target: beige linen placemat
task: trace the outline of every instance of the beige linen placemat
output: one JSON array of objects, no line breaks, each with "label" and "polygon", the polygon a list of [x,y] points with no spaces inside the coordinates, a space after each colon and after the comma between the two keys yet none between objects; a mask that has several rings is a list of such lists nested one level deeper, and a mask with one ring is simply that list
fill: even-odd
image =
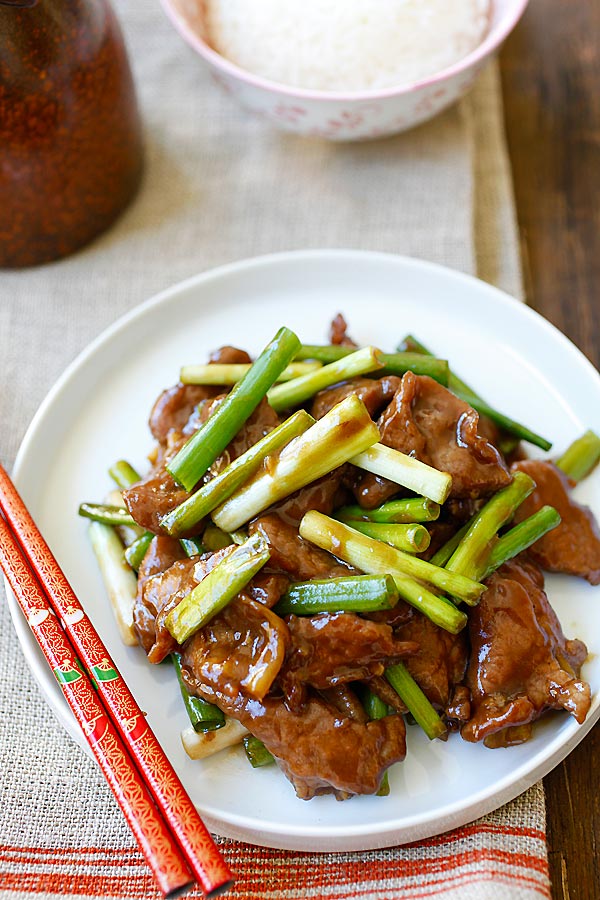
[{"label": "beige linen placemat", "polygon": [[[160,289],[217,264],[266,252],[311,247],[362,248],[418,256],[485,277],[518,297],[521,290],[516,231],[502,126],[500,93],[495,68],[488,68],[467,100],[415,131],[375,143],[340,146],[283,135],[242,111],[213,85],[200,63],[176,36],[156,5],[124,0],[117,7],[127,35],[146,126],[147,164],[143,188],[134,204],[110,232],[71,259],[37,269],[0,273],[0,459],[10,469],[27,424],[54,380],[83,347],[117,317]],[[47,897],[153,897],[157,894],[120,814],[96,768],[56,723],[27,667],[13,632],[6,604],[0,610],[0,898]],[[267,850],[227,841],[222,845],[239,879],[231,897],[240,900],[331,897],[375,900],[436,896],[485,899],[549,897],[543,791],[538,785],[513,803],[473,825],[414,846],[365,853],[321,856]]]}]

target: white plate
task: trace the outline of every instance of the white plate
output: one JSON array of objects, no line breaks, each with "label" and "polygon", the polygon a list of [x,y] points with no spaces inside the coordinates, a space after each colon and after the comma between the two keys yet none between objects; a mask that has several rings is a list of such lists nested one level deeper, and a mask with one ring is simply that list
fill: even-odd
[{"label": "white plate", "polygon": [[[149,666],[141,649],[121,646],[77,506],[81,500],[100,500],[111,486],[106,470],[120,456],[142,469],[152,442],[146,424],[151,404],[162,388],[176,382],[181,364],[204,361],[207,352],[226,342],[257,353],[283,323],[295,330],[306,343],[325,342],[331,316],[343,310],[355,339],[390,349],[410,331],[442,355],[493,404],[553,440],[558,452],[589,426],[600,432],[600,378],[591,365],[563,335],[532,311],[492,287],[464,275],[420,261],[379,254],[341,251],[310,251],[259,258],[218,269],[176,286],[131,312],[96,340],[65,373],[40,408],[22,444],[15,470],[16,481],[38,523],[197,806],[214,832],[261,845],[312,851],[369,849],[416,840],[464,824],[512,799],[556,765],[582,739],[599,715],[600,659],[600,593],[578,578],[548,577],[547,589],[568,636],[586,639],[591,653],[583,674],[591,683],[595,698],[586,723],[580,727],[567,714],[554,714],[536,726],[534,739],[518,747],[491,751],[453,736],[447,743],[430,742],[415,728],[409,728],[408,756],[390,772],[391,792],[389,798],[355,798],[342,804],[327,796],[306,802],[296,799],[292,787],[275,767],[252,771],[240,750],[227,751],[205,762],[188,761],[180,745],[179,730],[187,724],[170,666]],[[53,709],[67,730],[82,743],[55,680],[51,677],[14,600],[10,607],[24,652]],[[600,514],[600,472],[578,487],[577,494]]]}]

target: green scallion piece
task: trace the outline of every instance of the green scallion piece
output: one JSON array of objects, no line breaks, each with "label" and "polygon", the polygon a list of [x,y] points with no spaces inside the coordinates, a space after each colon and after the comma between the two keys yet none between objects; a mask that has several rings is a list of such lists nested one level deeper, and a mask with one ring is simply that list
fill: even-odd
[{"label": "green scallion piece", "polygon": [[443,544],[429,560],[433,564],[441,567],[445,566],[457,548],[460,542],[469,529],[470,522],[466,522],[445,544]]},{"label": "green scallion piece", "polygon": [[247,735],[243,738],[243,742],[246,755],[253,768],[257,768],[272,764],[276,761],[273,756],[265,746],[263,742],[259,739],[252,735]]},{"label": "green scallion piece", "polygon": [[165,622],[168,631],[179,644],[183,644],[189,637],[206,624],[233,599],[269,559],[270,550],[260,535],[255,534],[242,545],[237,546],[214,567],[202,580],[167,616]]},{"label": "green scallion piece", "polygon": [[350,524],[352,520],[389,524],[417,523],[437,520],[440,514],[440,507],[438,503],[422,497],[411,498],[389,501],[374,509],[365,509],[357,504],[345,506],[336,511],[335,517]]},{"label": "green scallion piece", "polygon": [[244,377],[233,388],[208,419],[181,449],[166,467],[173,478],[187,490],[191,491],[215,460],[222,452],[252,413],[279,375],[292,359],[300,346],[299,338],[287,328],[281,328],[274,338],[252,365]]},{"label": "green scallion piece", "polygon": [[555,465],[565,473],[573,482],[579,482],[589,474],[595,467],[600,459],[600,438],[593,430],[589,430],[571,444],[567,449],[556,461]]},{"label": "green scallion piece", "polygon": [[179,652],[172,652],[171,657],[177,676],[183,702],[191,724],[196,733],[217,730],[225,725],[225,715],[219,708],[201,698],[191,695],[188,690],[182,677],[181,656]]},{"label": "green scallion piece", "polygon": [[134,526],[137,524],[129,513],[125,508],[119,506],[103,504],[83,503],[79,507],[79,515],[100,523],[113,526]]},{"label": "green scallion piece", "polygon": [[[527,441],[545,450],[549,450],[552,446],[551,442],[490,406],[470,387],[450,370],[448,381],[448,388],[457,396],[481,414],[486,416],[497,424],[500,428],[522,440]],[[409,350],[429,356],[431,355],[430,351],[413,336],[409,334],[399,346],[398,350]]]},{"label": "green scallion piece", "polygon": [[430,543],[430,535],[426,528],[419,524],[389,524],[349,520],[346,524],[369,537],[385,542],[398,549],[408,553],[420,553],[425,551]]},{"label": "green scallion piece", "polygon": [[213,524],[209,524],[203,532],[202,541],[207,551],[215,552],[225,548],[235,543],[230,534],[224,531]]},{"label": "green scallion piece", "polygon": [[130,487],[142,478],[130,463],[124,460],[119,460],[113,464],[109,470],[109,474],[120,489],[124,490]]},{"label": "green scallion piece", "polygon": [[505,562],[513,558],[528,548],[548,532],[560,524],[561,518],[558,512],[552,506],[544,506],[500,537],[490,552],[487,562],[487,568],[482,578],[486,578]]},{"label": "green scallion piece", "polygon": [[299,410],[242,454],[180,505],[161,520],[161,525],[171,536],[177,536],[191,529],[215,508],[223,503],[246,481],[257,472],[268,456],[279,450],[293,439],[306,431],[315,421],[306,411]]},{"label": "green scallion piece", "polygon": [[[251,364],[213,364],[203,365],[190,365],[182,367],[180,371],[180,379],[181,383],[222,386],[229,386],[238,383],[250,369]],[[317,361],[311,362],[292,362],[280,373],[276,380],[280,382],[291,380],[315,371],[323,366]]]},{"label": "green scallion piece", "polygon": [[443,504],[450,493],[452,482],[451,476],[399,451],[380,443],[376,443],[365,451],[353,457],[350,461],[353,465],[394,482],[437,503]]},{"label": "green scallion piece", "polygon": [[313,615],[325,612],[371,612],[393,608],[398,600],[398,593],[393,578],[388,575],[376,576],[365,575],[341,577],[325,580],[315,580],[293,584],[275,606],[274,611],[282,617],[290,614],[297,615]]},{"label": "green scallion piece", "polygon": [[189,558],[203,554],[207,549],[200,538],[187,538],[183,539],[180,539],[180,544],[186,555]]},{"label": "green scallion piece", "polygon": [[447,729],[428,699],[402,663],[398,663],[387,668],[385,674],[387,680],[403,701],[411,714],[430,740],[440,737],[446,733]]},{"label": "green scallion piece", "polygon": [[278,384],[269,391],[268,398],[270,405],[278,412],[300,405],[313,396],[319,391],[345,380],[372,372],[382,368],[383,363],[378,351],[372,347],[366,347],[350,353],[339,360],[324,366],[310,373],[282,384]]},{"label": "green scallion piece", "polygon": [[[362,704],[366,713],[370,720],[377,720],[383,718],[389,714],[388,708],[383,700],[366,687],[361,695]],[[376,795],[379,796],[388,796],[390,792],[388,773],[387,770],[383,776],[381,783]]]},{"label": "green scallion piece", "polygon": [[486,569],[488,556],[493,542],[499,530],[511,520],[516,510],[527,496],[535,489],[535,482],[526,474],[517,470],[510,485],[497,492],[472,519],[469,527],[447,564],[446,569],[475,579]]},{"label": "green scallion piece", "polygon": [[[402,375],[407,371],[411,371],[418,375],[428,375],[445,386],[448,384],[449,370],[447,361],[430,356],[426,356],[418,352],[405,352],[385,353],[378,351],[384,365],[381,374],[391,374]],[[355,348],[339,345],[311,345],[303,344],[296,355],[296,360],[316,360],[324,364],[329,364],[355,352]]]},{"label": "green scallion piece", "polygon": [[138,571],[142,561],[155,535],[150,532],[145,532],[124,550],[124,555],[126,560],[133,570]]},{"label": "green scallion piece", "polygon": [[[302,519],[299,529],[301,536],[368,574],[390,574],[394,579],[399,595],[410,604],[419,610],[433,622],[451,633],[457,633],[466,625],[467,616],[450,601],[433,593],[418,580],[405,572],[405,560],[412,558],[382,542],[374,540],[339,522],[311,509]],[[464,579],[460,584],[468,586],[470,592],[475,583]],[[480,592],[485,588],[478,584],[474,589]]]}]

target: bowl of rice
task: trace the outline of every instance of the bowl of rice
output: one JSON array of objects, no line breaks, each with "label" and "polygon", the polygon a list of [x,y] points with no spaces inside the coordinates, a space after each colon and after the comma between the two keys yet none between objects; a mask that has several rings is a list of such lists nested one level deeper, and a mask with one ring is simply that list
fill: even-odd
[{"label": "bowl of rice", "polygon": [[214,79],[242,105],[288,131],[333,140],[369,139],[399,133],[431,118],[458,99],[470,88],[482,67],[518,22],[528,0],[328,0],[192,0],[162,0],[164,9],[180,34],[211,68]]}]

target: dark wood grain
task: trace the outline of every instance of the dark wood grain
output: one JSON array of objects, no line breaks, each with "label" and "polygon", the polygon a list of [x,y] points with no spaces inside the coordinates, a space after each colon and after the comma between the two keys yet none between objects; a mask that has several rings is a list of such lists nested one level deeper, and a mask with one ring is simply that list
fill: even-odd
[{"label": "dark wood grain", "polygon": [[[600,361],[600,5],[596,0],[532,0],[522,21],[507,42],[501,56],[506,123],[524,261],[528,302],[572,339],[598,368]],[[600,754],[600,726],[596,726],[580,745],[545,781],[548,815],[549,855],[554,900],[600,900],[600,789],[598,781]]]}]

